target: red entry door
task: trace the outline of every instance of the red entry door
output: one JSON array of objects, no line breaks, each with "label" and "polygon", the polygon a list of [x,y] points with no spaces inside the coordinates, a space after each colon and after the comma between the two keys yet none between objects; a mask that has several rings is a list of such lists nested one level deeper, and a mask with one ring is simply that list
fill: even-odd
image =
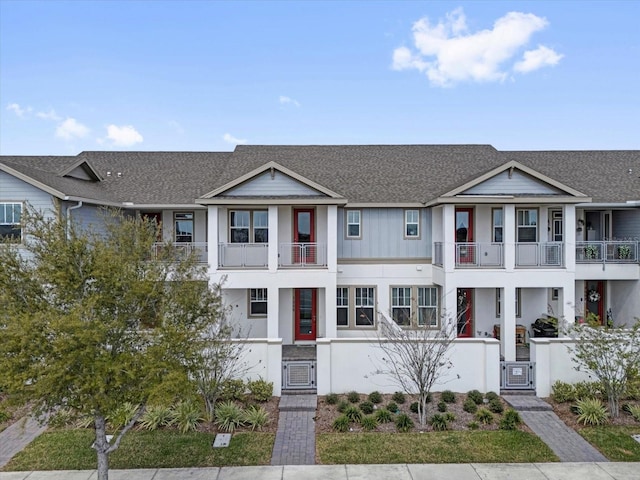
[{"label": "red entry door", "polygon": [[300,289],[295,289],[295,299],[294,303],[295,315],[295,340],[316,340],[316,318],[317,296],[317,289],[313,288],[302,288]]},{"label": "red entry door", "polygon": [[315,226],[314,209],[294,209],[294,248],[293,255],[294,263],[311,264],[315,264],[316,262]]},{"label": "red entry door", "polygon": [[455,213],[455,232],[456,254],[456,264],[466,264],[475,262],[475,245],[472,245],[474,236],[473,215],[473,208],[465,207],[467,208],[456,208]]},{"label": "red entry door", "polygon": [[457,337],[473,337],[473,289],[465,288],[457,288]]}]

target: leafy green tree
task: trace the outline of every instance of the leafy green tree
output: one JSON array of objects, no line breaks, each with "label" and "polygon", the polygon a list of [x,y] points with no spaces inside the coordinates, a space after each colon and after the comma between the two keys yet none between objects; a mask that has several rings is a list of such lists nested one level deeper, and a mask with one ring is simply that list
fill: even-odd
[{"label": "leafy green tree", "polygon": [[610,416],[616,418],[619,414],[619,403],[626,393],[630,380],[637,376],[640,371],[640,319],[630,328],[581,325],[573,327],[572,334],[577,340],[573,354],[573,359],[576,364],[576,370],[584,370],[594,375],[600,382],[608,400]]},{"label": "leafy green tree", "polygon": [[[168,382],[175,388],[177,377],[187,385],[190,366],[198,365],[208,342],[221,331],[214,327],[224,321],[224,311],[218,287],[209,285],[203,268],[191,257],[170,245],[152,254],[159,227],[150,221],[118,212],[107,212],[99,229],[93,229],[27,208],[24,217],[24,244],[0,245],[0,332],[0,383],[36,406],[36,413],[51,412],[59,408],[69,408],[92,419],[96,434],[95,449],[97,453],[98,479],[108,479],[108,455],[119,447],[122,438],[142,414],[150,396]],[[107,442],[108,415],[127,402],[138,406],[134,415],[116,434],[112,443]]]}]

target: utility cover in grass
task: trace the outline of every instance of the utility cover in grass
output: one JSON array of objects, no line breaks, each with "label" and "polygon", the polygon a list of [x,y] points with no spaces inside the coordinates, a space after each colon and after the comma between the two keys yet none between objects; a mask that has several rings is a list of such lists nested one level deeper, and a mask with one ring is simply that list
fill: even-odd
[{"label": "utility cover in grass", "polygon": [[634,434],[636,435],[631,435],[633,439],[639,443],[640,443],[640,434]]},{"label": "utility cover in grass", "polygon": [[228,447],[230,443],[231,438],[231,434],[217,434],[213,443],[213,448],[221,448]]}]

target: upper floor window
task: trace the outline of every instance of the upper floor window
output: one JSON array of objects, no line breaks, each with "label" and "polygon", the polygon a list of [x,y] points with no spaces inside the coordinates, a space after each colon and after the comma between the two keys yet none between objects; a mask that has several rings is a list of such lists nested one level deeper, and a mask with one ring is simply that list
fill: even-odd
[{"label": "upper floor window", "polygon": [[503,243],[503,209],[499,208],[493,208],[492,211],[492,223],[493,227],[492,232],[492,242],[497,243]]},{"label": "upper floor window", "polygon": [[268,243],[268,211],[264,210],[234,210],[230,212],[230,243]]},{"label": "upper floor window", "polygon": [[0,203],[0,241],[7,239],[11,242],[19,243],[21,240],[21,223],[22,203]]},{"label": "upper floor window", "polygon": [[521,243],[524,242],[537,242],[538,213],[537,209],[517,209],[517,242]]},{"label": "upper floor window", "polygon": [[176,243],[189,243],[193,242],[194,222],[194,216],[193,212],[174,212],[175,240]]},{"label": "upper floor window", "polygon": [[346,237],[349,238],[361,238],[361,210],[346,210],[346,230],[347,228]]},{"label": "upper floor window", "polygon": [[419,221],[419,210],[405,210],[405,238],[419,238],[420,234]]},{"label": "upper floor window", "polygon": [[253,317],[260,316],[267,316],[267,288],[260,288],[258,289],[249,289],[249,316]]}]

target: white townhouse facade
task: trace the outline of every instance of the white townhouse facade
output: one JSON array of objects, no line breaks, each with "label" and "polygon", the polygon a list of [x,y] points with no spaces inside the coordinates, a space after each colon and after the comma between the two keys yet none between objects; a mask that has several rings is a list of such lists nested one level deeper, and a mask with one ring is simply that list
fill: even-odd
[{"label": "white townhouse facade", "polygon": [[20,241],[19,216],[26,201],[45,211],[54,209],[85,223],[99,222],[98,208],[109,205],[162,221],[162,241],[172,241],[176,247],[195,252],[208,267],[210,282],[221,282],[226,305],[245,342],[252,374],[274,382],[275,392],[311,388],[320,394],[357,390],[364,392],[398,390],[392,380],[380,374],[379,321],[395,321],[401,328],[438,330],[453,321],[456,337],[451,350],[452,365],[444,388],[458,391],[527,388],[545,396],[554,380],[579,380],[568,356],[569,338],[537,337],[532,325],[538,318],[556,317],[563,323],[583,322],[586,317],[621,325],[640,317],[640,151],[505,152],[483,145],[389,146],[238,146],[234,152],[84,152],[75,157],[0,157],[0,235]]}]

